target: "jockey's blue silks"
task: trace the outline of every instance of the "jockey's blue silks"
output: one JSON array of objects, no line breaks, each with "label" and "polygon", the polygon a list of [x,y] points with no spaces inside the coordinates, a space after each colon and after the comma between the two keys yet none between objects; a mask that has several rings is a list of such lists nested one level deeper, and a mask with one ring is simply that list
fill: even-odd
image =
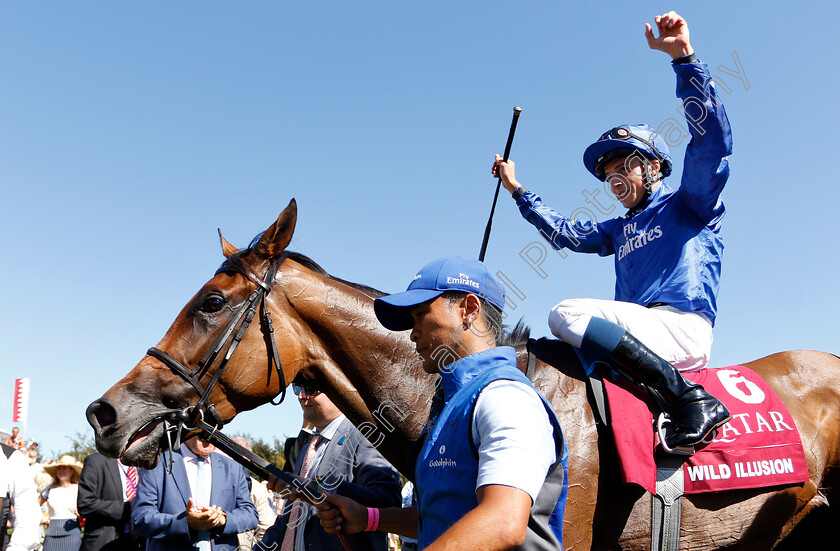
[{"label": "jockey's blue silks", "polygon": [[[616,277],[615,300],[647,306],[653,303],[663,303],[683,311],[702,314],[715,324],[723,245],[720,229],[725,207],[719,197],[729,176],[728,156],[732,150],[731,129],[723,106],[717,98],[716,90],[705,63],[695,61],[673,66],[677,79],[677,95],[682,101],[692,139],[687,147],[680,187],[673,189],[661,180],[639,209],[634,209],[629,215],[602,221],[593,218],[596,213],[582,208],[574,211],[585,213],[580,220],[571,219],[549,208],[532,191],[525,192],[515,200],[522,215],[557,249],[567,248],[577,252],[595,253],[605,257],[613,254]],[[644,144],[630,137],[624,140],[610,138],[595,142],[591,147],[593,155],[612,151],[618,143],[646,153]],[[656,136],[646,140],[654,144],[662,141],[660,154],[664,156],[667,150],[662,137]],[[594,165],[587,164],[587,169],[594,172]],[[635,133],[642,132],[630,126]]]}]

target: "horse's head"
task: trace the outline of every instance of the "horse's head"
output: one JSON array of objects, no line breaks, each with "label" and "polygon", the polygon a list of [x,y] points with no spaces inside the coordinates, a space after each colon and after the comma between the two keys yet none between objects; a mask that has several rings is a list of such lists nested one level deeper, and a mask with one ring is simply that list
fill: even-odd
[{"label": "horse's head", "polygon": [[[268,295],[285,250],[293,235],[297,212],[296,203],[293,199],[273,225],[268,228],[251,248],[240,251],[220,236],[226,261],[212,279],[207,282],[184,307],[161,341],[121,380],[87,408],[87,417],[95,432],[97,448],[105,455],[121,458],[125,463],[150,468],[156,464],[164,437],[164,421],[195,406],[204,392],[209,389],[203,405],[205,420],[211,424],[227,422],[239,412],[253,408],[268,401],[285,389],[300,369],[306,343],[293,338],[280,349],[275,348],[272,330],[282,333],[296,332],[294,316],[265,317],[269,307]],[[271,296],[274,302],[283,300]],[[274,351],[279,362],[274,362]]]}]

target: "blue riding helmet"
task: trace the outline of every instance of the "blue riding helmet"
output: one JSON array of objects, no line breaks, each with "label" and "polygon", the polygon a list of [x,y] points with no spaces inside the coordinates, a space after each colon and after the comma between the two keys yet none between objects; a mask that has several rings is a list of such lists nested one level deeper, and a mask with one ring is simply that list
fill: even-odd
[{"label": "blue riding helmet", "polygon": [[639,151],[652,159],[660,160],[660,170],[662,179],[670,174],[672,166],[668,148],[665,142],[655,130],[645,124],[629,125],[625,124],[614,128],[602,134],[600,138],[585,150],[583,160],[586,167],[593,175],[601,181],[605,180],[603,166],[609,161],[618,157],[630,155],[634,151]]}]

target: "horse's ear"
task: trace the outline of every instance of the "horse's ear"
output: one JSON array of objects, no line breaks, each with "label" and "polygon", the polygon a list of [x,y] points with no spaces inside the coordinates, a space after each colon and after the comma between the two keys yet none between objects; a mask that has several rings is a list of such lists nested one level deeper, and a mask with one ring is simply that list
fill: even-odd
[{"label": "horse's ear", "polygon": [[238,249],[226,240],[222,234],[220,229],[218,230],[224,257],[229,258],[240,251]]},{"label": "horse's ear", "polygon": [[279,216],[272,226],[265,231],[254,248],[258,254],[264,255],[267,258],[271,258],[284,251],[290,242],[295,229],[297,213],[297,207],[294,197]]}]

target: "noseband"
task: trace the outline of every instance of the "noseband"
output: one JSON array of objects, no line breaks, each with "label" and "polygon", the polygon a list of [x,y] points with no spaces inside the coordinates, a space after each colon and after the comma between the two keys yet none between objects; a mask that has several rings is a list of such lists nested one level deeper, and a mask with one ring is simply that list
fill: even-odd
[{"label": "noseband", "polygon": [[[183,431],[202,430],[205,438],[225,452],[234,460],[253,471],[266,480],[273,475],[317,504],[324,499],[320,483],[281,471],[274,465],[234,442],[220,431],[224,423],[214,406],[209,400],[209,396],[255,315],[258,303],[261,311],[260,325],[270,350],[269,361],[274,363],[280,382],[280,399],[269,402],[274,405],[282,403],[286,394],[286,383],[275,340],[272,321],[265,300],[270,291],[277,269],[290,254],[285,251],[271,259],[270,264],[263,278],[259,278],[241,258],[239,253],[233,255],[225,261],[216,273],[239,273],[255,283],[257,287],[239,309],[225,329],[192,370],[166,352],[155,347],[148,349],[147,354],[159,360],[191,385],[201,397],[195,405],[169,414],[163,419],[169,450],[169,471],[171,475],[173,466],[172,451],[179,447]],[[228,343],[227,351],[206,387],[200,381]],[[351,551],[343,535],[339,532],[337,536],[345,551]],[[211,419],[212,425],[205,420],[205,412]]]},{"label": "noseband", "polygon": [[[191,385],[200,397],[196,404],[170,415],[166,422],[167,438],[171,448],[180,446],[180,439],[183,429],[192,430],[207,417],[218,430],[225,424],[209,397],[214,387],[220,379],[226,365],[238,346],[245,332],[253,320],[258,304],[260,308],[260,326],[270,350],[269,362],[273,362],[280,381],[280,397],[278,401],[271,400],[272,405],[279,405],[284,400],[287,387],[274,336],[272,320],[265,301],[278,268],[287,255],[285,251],[272,260],[263,278],[259,278],[238,255],[234,255],[224,262],[216,273],[240,273],[256,284],[256,288],[238,310],[231,321],[192,370],[166,352],[155,347],[148,349],[147,354],[160,361]],[[226,351],[208,384],[204,387],[200,381],[227,345]],[[170,436],[174,431],[174,439]]]}]

